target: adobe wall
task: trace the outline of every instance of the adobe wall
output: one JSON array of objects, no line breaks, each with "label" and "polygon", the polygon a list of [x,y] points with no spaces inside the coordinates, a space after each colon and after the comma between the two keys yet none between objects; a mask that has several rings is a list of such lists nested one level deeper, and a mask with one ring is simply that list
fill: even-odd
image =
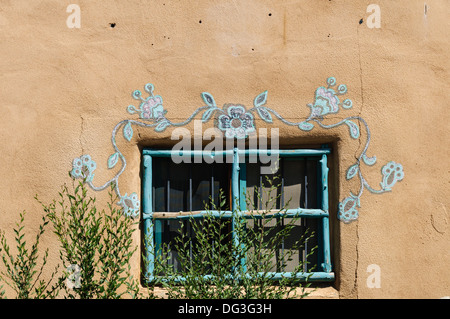
[{"label": "adobe wall", "polygon": [[[307,120],[313,111],[307,104],[316,102],[316,89],[327,84],[329,76],[347,86],[348,92],[339,99],[351,98],[353,107],[323,114],[325,124],[330,125],[352,116],[363,118],[370,129],[370,144],[366,155],[377,159],[373,166],[361,164],[364,180],[379,191],[383,176],[382,169],[390,160],[402,165],[404,176],[389,193],[375,194],[365,188],[359,199],[358,219],[350,223],[337,220],[338,203],[359,192],[361,181],[358,174],[347,181],[347,169],[355,163],[366,145],[368,136],[364,124],[355,119],[360,133],[353,139],[347,124],[328,129],[311,120],[315,127],[308,131],[282,122],[273,115],[273,123],[267,123],[255,112],[255,128],[279,128],[281,145],[297,145],[326,142],[333,146],[331,181],[332,256],[337,278],[332,295],[342,298],[437,298],[450,295],[449,255],[449,147],[449,43],[448,39],[450,3],[446,0],[410,1],[342,1],[164,1],[72,1],[81,7],[81,28],[69,28],[66,21],[71,13],[65,11],[69,3],[53,0],[2,0],[0,12],[0,97],[0,177],[0,227],[13,239],[12,229],[20,211],[27,210],[27,225],[37,226],[43,213],[34,196],[46,202],[56,198],[61,185],[71,182],[68,176],[74,158],[88,153],[97,164],[93,184],[102,185],[118,173],[120,165],[108,170],[106,161],[115,152],[110,137],[116,124],[127,119],[139,120],[139,115],[126,112],[129,105],[140,106],[130,94],[138,88],[146,98],[145,84],[153,83],[155,95],[162,95],[166,118],[175,123],[183,122],[205,103],[200,94],[209,91],[220,109],[226,103],[240,103],[250,110],[257,95],[268,90],[266,106],[293,124]],[[141,150],[142,146],[170,146],[171,126],[159,133],[152,128],[135,125],[129,142],[124,138],[121,125],[117,135],[117,146],[127,160],[126,170],[119,176],[122,194],[140,193]],[[378,265],[381,272],[381,288],[369,288],[367,283],[369,265]],[[42,244],[51,249],[50,264],[58,263],[58,242],[48,232]],[[365,10],[372,2],[380,6],[381,28],[367,26],[372,13]],[[137,258],[133,267],[138,274],[140,264]],[[213,118],[203,126],[214,127]],[[193,121],[183,127],[193,130]]]}]

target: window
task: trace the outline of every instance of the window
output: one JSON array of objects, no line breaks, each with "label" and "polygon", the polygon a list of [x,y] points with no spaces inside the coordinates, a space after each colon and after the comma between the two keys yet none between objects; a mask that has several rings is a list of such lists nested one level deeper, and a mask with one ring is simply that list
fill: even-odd
[{"label": "window", "polygon": [[[261,151],[235,149],[211,153],[192,151],[182,151],[184,156],[191,156],[193,160],[188,163],[175,164],[171,157],[175,151],[147,149],[143,149],[143,194],[142,199],[144,227],[144,237],[149,239],[146,245],[147,266],[146,274],[150,279],[153,275],[153,258],[161,245],[170,241],[177,233],[180,227],[180,222],[184,223],[184,229],[189,232],[192,217],[200,220],[206,213],[205,204],[211,207],[219,202],[219,193],[221,189],[225,198],[225,205],[222,209],[221,217],[228,216],[239,207],[241,213],[246,213],[248,203],[253,206],[253,210],[263,209],[264,196],[257,196],[255,189],[262,195],[267,187],[267,178],[272,179],[276,176],[278,181],[276,191],[279,195],[275,208],[286,207],[286,217],[299,217],[290,236],[301,236],[307,228],[314,230],[316,235],[296,256],[298,262],[303,262],[303,276],[309,280],[324,281],[334,281],[330,255],[330,238],[328,204],[328,174],[327,159],[330,149],[324,147],[317,149],[263,150],[279,157],[277,173],[262,174],[261,168],[265,165],[256,159]],[[228,156],[224,163],[206,163],[193,158],[205,156]],[[177,251],[170,251],[173,267],[177,267]],[[313,254],[308,254],[312,246],[319,247]],[[287,240],[284,248],[289,249],[289,240]],[[231,235],[233,229],[232,225],[229,229]]]}]

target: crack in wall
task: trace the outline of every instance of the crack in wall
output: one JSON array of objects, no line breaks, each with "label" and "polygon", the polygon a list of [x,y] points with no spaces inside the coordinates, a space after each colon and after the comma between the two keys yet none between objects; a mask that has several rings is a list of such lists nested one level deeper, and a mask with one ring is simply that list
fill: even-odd
[{"label": "crack in wall", "polygon": [[358,277],[359,257],[359,224],[357,220],[356,222],[356,245],[355,249],[356,253],[355,270],[354,278],[353,287],[351,292],[355,294],[356,294],[356,299],[360,298],[359,297],[358,292]]},{"label": "crack in wall", "polygon": [[[359,30],[357,27],[357,35],[358,55],[359,68],[360,82],[360,89],[361,101],[361,105],[360,110],[358,116],[362,116],[363,109],[364,105],[364,97],[363,80],[362,75],[363,71],[362,70],[361,55],[361,51],[359,37]],[[361,134],[359,138],[358,137],[359,144],[358,151],[361,147]],[[361,123],[362,122],[358,121],[359,129],[361,133]],[[355,154],[355,158],[357,158],[357,151]]]},{"label": "crack in wall", "polygon": [[[356,239],[355,249],[356,255],[355,266],[354,279],[352,293],[356,294],[356,298],[358,299],[358,278],[359,256],[359,223],[360,222],[356,221],[356,231],[355,229]],[[361,106],[358,114],[360,118],[362,115],[364,104],[364,97],[363,78],[363,74],[361,58],[361,49],[360,42],[359,29],[357,26],[357,35],[358,57],[359,68],[360,84]],[[361,133],[358,139],[359,144],[357,152],[354,154],[356,159],[358,153],[361,148]],[[362,132],[362,128],[361,121],[358,121],[359,131]]]}]

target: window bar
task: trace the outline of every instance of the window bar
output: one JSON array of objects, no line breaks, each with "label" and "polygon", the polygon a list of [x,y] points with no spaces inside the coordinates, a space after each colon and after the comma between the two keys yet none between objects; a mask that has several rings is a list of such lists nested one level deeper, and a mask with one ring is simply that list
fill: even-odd
[{"label": "window bar", "polygon": [[[215,203],[214,188],[214,163],[211,163],[211,202],[211,210],[215,210],[217,208],[213,206],[216,204]],[[213,236],[212,241],[212,247],[214,250],[215,241]],[[211,257],[213,261],[214,259],[214,252],[212,249],[211,253]]]},{"label": "window bar", "polygon": [[151,210],[152,212],[155,211],[156,205],[156,197],[155,195],[156,191],[155,187],[151,187],[150,189],[152,193],[151,196],[151,202],[152,208]]},{"label": "window bar", "polygon": [[[281,178],[281,203],[280,208],[284,210],[285,209],[284,204],[285,204],[284,197],[284,165],[283,158],[279,158],[280,165],[279,169],[282,171],[280,172]],[[284,237],[283,237],[281,245],[281,256],[283,259],[283,263],[284,261],[284,256],[285,244]],[[283,230],[284,224],[284,217],[281,217],[281,227]],[[278,217],[277,220],[279,219]]]},{"label": "window bar", "polygon": [[[164,230],[166,225],[168,229],[169,224],[169,220],[162,221],[157,219],[156,223],[157,231],[165,233]],[[167,184],[167,206],[166,208],[169,213],[170,211],[170,180],[168,177]],[[159,250],[161,249],[162,237],[162,235],[160,234],[157,241],[157,251],[159,255]],[[172,255],[170,251],[170,241],[167,248],[168,255],[169,253],[170,255],[170,259],[173,265],[172,259]]]},{"label": "window bar", "polygon": [[280,158],[280,166],[281,173],[280,171],[281,177],[281,208],[284,208],[285,201],[284,194],[284,163],[283,158]]},{"label": "window bar", "polygon": [[[231,182],[232,186],[232,209],[235,215],[237,214],[239,195],[239,157],[238,148],[235,147],[233,153],[232,176]],[[240,247],[240,240],[235,232],[236,228],[236,221],[233,216],[232,225],[232,240],[234,247]]]},{"label": "window bar", "polygon": [[259,201],[258,205],[258,209],[262,210],[263,209],[262,206],[262,176],[260,172],[259,178],[260,176],[259,181],[259,192],[258,201]]},{"label": "window bar", "polygon": [[[259,183],[258,206],[258,210],[262,210],[263,209],[262,204],[262,180],[261,169],[260,167]],[[258,224],[259,222],[259,227],[263,227],[263,220],[261,219],[259,219]]]},{"label": "window bar", "polygon": [[240,163],[239,168],[240,168],[239,175],[240,176],[239,183],[240,190],[239,191],[239,201],[240,211],[243,212],[247,209],[246,204],[247,185],[246,180],[246,164],[244,163]]},{"label": "window bar", "polygon": [[143,182],[144,186],[147,191],[142,198],[143,218],[144,237],[144,241],[146,249],[145,260],[145,278],[149,279],[153,275],[154,265],[154,253],[150,253],[154,251],[154,242],[153,229],[152,214],[153,210],[152,203],[154,203],[153,189],[152,180],[152,157],[148,155],[145,155],[143,161],[144,167]]},{"label": "window bar", "polygon": [[[247,184],[246,180],[247,176],[246,171],[246,166],[245,162],[239,164],[239,211],[241,214],[246,211],[247,207],[246,206],[246,200]],[[247,270],[246,262],[247,264],[245,253],[241,259],[241,267],[243,267],[244,274]],[[245,248],[243,243],[242,246],[244,252]],[[246,224],[244,224],[243,228],[246,229]]]},{"label": "window bar", "polygon": [[170,180],[168,177],[167,184],[167,208],[166,206],[167,212],[170,212]]},{"label": "window bar", "polygon": [[[191,220],[186,220],[186,232],[189,238],[189,249],[190,263],[191,268],[192,266],[192,237],[191,224]],[[189,195],[190,193],[189,200],[189,206],[190,212],[192,212],[192,208],[193,198],[192,193],[193,189],[192,174],[192,165],[189,165]]]},{"label": "window bar", "polygon": [[214,165],[212,162],[211,167],[211,209],[215,209],[213,205],[214,205],[215,201],[214,186]]},{"label": "window bar", "polygon": [[[309,208],[308,195],[308,190],[309,186],[308,181],[308,161],[306,157],[304,159],[304,206],[307,210]],[[303,272],[307,272],[307,254],[308,248],[307,237],[305,240],[304,247],[302,253]],[[302,217],[301,222],[303,228],[305,234],[307,231],[307,219]]]},{"label": "window bar", "polygon": [[192,206],[193,198],[192,193],[193,189],[192,176],[192,165],[189,165],[189,211],[192,212]]},{"label": "window bar", "polygon": [[[322,270],[330,274],[331,270],[331,264],[329,236],[329,220],[328,216],[324,216],[326,217],[322,217],[322,236],[323,256]],[[328,199],[328,172],[329,170],[327,166],[327,157],[324,153],[320,161],[321,165],[321,169],[322,197],[322,209],[327,212],[329,208]]]},{"label": "window bar", "polygon": [[193,253],[192,246],[192,236],[193,236],[191,224],[192,220],[187,220],[186,223],[187,223],[187,227],[186,232],[188,233],[189,239],[189,253],[190,267],[192,267],[192,251]]}]

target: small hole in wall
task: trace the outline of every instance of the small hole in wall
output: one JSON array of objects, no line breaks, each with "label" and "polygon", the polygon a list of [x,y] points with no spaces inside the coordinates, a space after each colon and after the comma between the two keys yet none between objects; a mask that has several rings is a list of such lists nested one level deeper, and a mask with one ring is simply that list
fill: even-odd
[{"label": "small hole in wall", "polygon": [[362,18],[359,20],[359,24],[362,24],[363,23],[363,19]]},{"label": "small hole in wall", "polygon": [[200,25],[202,22],[202,20],[199,20]]},{"label": "small hole in wall", "polygon": [[272,13],[269,13],[268,16],[272,16]]},{"label": "small hole in wall", "polygon": [[111,28],[114,28],[116,25],[116,23],[111,23],[109,24]]}]

